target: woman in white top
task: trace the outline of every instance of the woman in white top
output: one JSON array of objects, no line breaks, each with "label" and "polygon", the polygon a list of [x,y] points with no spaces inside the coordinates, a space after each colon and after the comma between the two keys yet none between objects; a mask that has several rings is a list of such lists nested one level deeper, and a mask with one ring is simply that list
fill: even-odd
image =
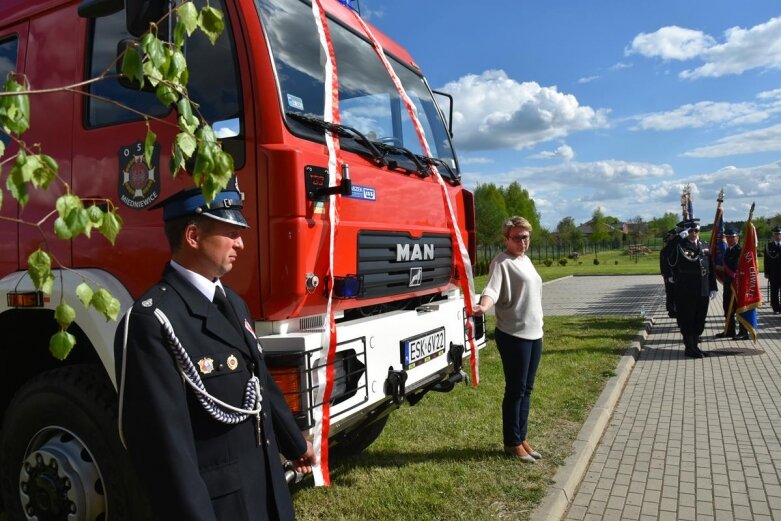
[{"label": "woman in white top", "polygon": [[506,250],[495,257],[491,263],[488,282],[474,310],[475,315],[481,315],[495,305],[496,322],[495,339],[502,361],[505,378],[505,390],[502,406],[504,453],[508,456],[532,463],[542,456],[530,446],[526,438],[530,399],[542,350],[543,324],[542,299],[542,280],[526,253],[529,247],[532,227],[526,218],[515,216],[505,222],[503,227]]}]

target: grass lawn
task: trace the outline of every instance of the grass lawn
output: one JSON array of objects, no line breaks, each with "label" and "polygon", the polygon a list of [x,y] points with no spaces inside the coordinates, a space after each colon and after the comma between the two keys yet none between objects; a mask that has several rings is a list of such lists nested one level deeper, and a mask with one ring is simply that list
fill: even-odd
[{"label": "grass lawn", "polygon": [[[613,375],[620,355],[643,325],[640,318],[547,317],[545,321],[545,336],[543,354],[531,406],[529,437],[532,443],[543,455],[543,459],[532,465],[506,459],[502,452],[500,408],[504,383],[499,356],[492,338],[481,354],[481,382],[478,388],[462,386],[447,394],[431,393],[414,407],[404,406],[392,416],[380,438],[363,454],[343,462],[332,469],[331,489],[313,488],[310,477],[293,494],[297,516],[300,520],[427,520],[454,519],[467,520],[526,519],[546,494],[548,486],[558,467],[571,452],[574,439],[609,377]],[[488,332],[494,332],[494,317],[489,317]]]}]

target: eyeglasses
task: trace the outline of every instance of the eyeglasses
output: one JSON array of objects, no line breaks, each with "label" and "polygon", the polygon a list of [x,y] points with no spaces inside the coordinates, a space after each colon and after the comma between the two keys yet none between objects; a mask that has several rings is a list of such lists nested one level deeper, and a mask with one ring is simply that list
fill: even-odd
[{"label": "eyeglasses", "polygon": [[530,239],[530,235],[518,235],[514,236],[508,236],[508,239],[518,243],[523,242],[528,242]]}]

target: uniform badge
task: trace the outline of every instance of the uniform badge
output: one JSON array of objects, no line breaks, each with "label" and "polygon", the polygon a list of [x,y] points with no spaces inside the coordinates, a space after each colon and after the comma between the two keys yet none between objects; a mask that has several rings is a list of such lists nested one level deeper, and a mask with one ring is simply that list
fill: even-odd
[{"label": "uniform badge", "polygon": [[133,209],[142,209],[151,205],[159,196],[161,192],[159,168],[160,144],[154,143],[150,165],[147,165],[144,159],[144,144],[141,140],[135,143],[121,148],[118,153],[119,165],[119,177],[118,181],[119,200],[125,205]]},{"label": "uniform badge", "polygon": [[150,298],[150,299],[143,300],[141,303],[142,307],[143,307],[147,308],[152,306],[153,304],[153,299]]},{"label": "uniform badge", "polygon": [[207,375],[214,371],[214,360],[208,357],[204,357],[198,361],[199,370],[202,374]]},{"label": "uniform badge", "polygon": [[228,369],[232,371],[236,370],[239,364],[238,359],[233,355],[229,355],[226,361],[226,362]]}]

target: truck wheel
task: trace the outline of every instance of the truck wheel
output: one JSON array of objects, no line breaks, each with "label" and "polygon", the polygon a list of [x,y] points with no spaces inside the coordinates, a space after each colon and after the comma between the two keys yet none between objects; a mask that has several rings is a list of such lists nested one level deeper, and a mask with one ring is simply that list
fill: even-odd
[{"label": "truck wheel", "polygon": [[116,392],[101,367],[90,365],[74,365],[45,372],[27,383],[19,390],[7,409],[0,434],[0,490],[9,518],[15,520],[66,521],[146,520],[150,518],[147,501],[141,492],[131,468],[128,456],[118,439],[117,428]]},{"label": "truck wheel", "polygon": [[367,448],[379,437],[387,423],[389,416],[385,416],[364,427],[349,432],[338,438],[339,442],[332,451],[334,459],[343,459],[358,455]]}]

